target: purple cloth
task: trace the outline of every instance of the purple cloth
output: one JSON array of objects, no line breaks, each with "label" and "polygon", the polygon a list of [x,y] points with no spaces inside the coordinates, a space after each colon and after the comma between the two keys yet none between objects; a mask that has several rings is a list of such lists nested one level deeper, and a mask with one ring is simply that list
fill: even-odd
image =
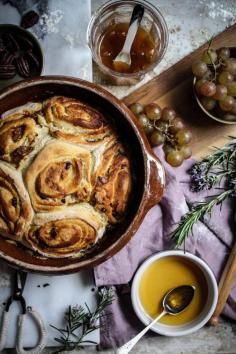
[{"label": "purple cloth", "polygon": [[[97,286],[114,286],[114,290],[116,294],[116,298],[113,304],[105,311],[110,315],[103,317],[103,328],[101,331],[101,348],[114,348],[120,346],[131,338],[142,328],[142,324],[135,315],[131,305],[129,285],[123,285],[129,283],[140,264],[149,256],[159,251],[174,247],[170,235],[175,228],[180,219],[189,209],[189,205],[202,200],[209,195],[219,194],[219,191],[213,190],[196,193],[191,192],[189,188],[189,176],[187,172],[194,161],[192,160],[185,161],[181,167],[177,168],[172,168],[165,162],[162,150],[156,147],[155,152],[162,161],[166,172],[166,186],[165,193],[160,203],[152,208],[147,214],[142,224],[137,232],[127,245],[118,253],[107,261],[95,268],[94,273]],[[234,225],[234,205],[235,199],[229,197],[223,204],[222,208],[216,206],[213,210],[211,217],[207,216],[203,222],[198,222],[193,229],[193,235],[190,235],[186,242],[186,249],[200,257],[208,263],[212,269],[217,279],[219,279],[225,263],[232,247],[234,239],[233,233]],[[236,320],[236,285],[235,283],[231,294],[224,309],[223,313],[232,319]]]}]

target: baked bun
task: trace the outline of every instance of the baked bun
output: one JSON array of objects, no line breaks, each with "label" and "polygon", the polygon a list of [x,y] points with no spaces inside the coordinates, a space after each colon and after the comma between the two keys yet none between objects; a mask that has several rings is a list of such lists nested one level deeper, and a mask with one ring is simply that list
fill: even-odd
[{"label": "baked bun", "polygon": [[49,257],[67,257],[80,256],[95,244],[104,235],[107,226],[121,222],[125,216],[132,185],[131,169],[128,155],[115,130],[102,114],[88,105],[73,98],[55,96],[41,103],[30,103],[7,112],[1,116],[0,125],[0,235],[10,238],[22,244],[38,255]]},{"label": "baked bun", "polygon": [[90,181],[93,164],[93,157],[89,151],[75,145],[55,140],[47,144],[44,149],[41,150],[27,170],[25,176],[25,181],[32,203],[33,207],[36,212],[54,211],[71,204],[88,201],[90,200],[92,188]]},{"label": "baked bun", "polygon": [[1,117],[0,124],[0,159],[9,162],[15,166],[15,167],[19,167],[29,155],[34,148],[37,138],[41,133],[42,129],[36,122],[36,113],[42,108],[42,104],[35,104],[28,107],[30,108],[17,112],[9,112],[6,116]]},{"label": "baked bun", "polygon": [[131,190],[131,177],[129,160],[121,143],[115,140],[106,147],[100,157],[100,162],[95,170],[92,178],[93,188],[93,193],[92,200],[96,209],[99,210],[107,215],[109,222],[113,224],[121,220],[126,210],[128,198]]},{"label": "baked bun", "polygon": [[33,213],[30,202],[28,194],[24,186],[21,175],[16,171],[12,169],[5,164],[0,161],[0,229],[6,233],[13,239],[20,241],[22,236],[24,232],[26,232],[31,222],[33,217]]},{"label": "baked bun", "polygon": [[23,241],[30,246],[35,251],[47,257],[67,257],[72,255],[77,256],[83,251],[93,246],[96,242],[104,233],[107,222],[106,217],[100,213],[95,211],[93,207],[85,202],[78,205],[70,207],[68,207],[66,213],[62,211],[50,213],[44,213],[38,214],[34,219],[31,228]]},{"label": "baked bun", "polygon": [[56,96],[44,102],[43,107],[43,111],[51,133],[54,137],[62,139],[68,142],[85,145],[91,149],[105,143],[114,133],[111,129],[109,124],[101,113],[76,99],[60,96]]}]

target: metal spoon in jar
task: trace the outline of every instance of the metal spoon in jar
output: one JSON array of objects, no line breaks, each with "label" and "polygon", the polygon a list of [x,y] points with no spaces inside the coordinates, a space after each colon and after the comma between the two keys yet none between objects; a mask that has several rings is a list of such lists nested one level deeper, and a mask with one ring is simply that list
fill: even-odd
[{"label": "metal spoon in jar", "polygon": [[167,292],[163,299],[163,312],[159,315],[147,326],[137,335],[132,339],[121,347],[117,349],[116,354],[125,354],[129,353],[134,346],[152,326],[157,322],[164,316],[167,314],[173,315],[177,315],[185,310],[189,305],[194,297],[195,287],[188,285],[183,285],[185,286],[180,286],[170,290],[171,291]]},{"label": "metal spoon in jar", "polygon": [[120,72],[128,70],[131,64],[131,57],[130,53],[132,45],[143,16],[144,12],[144,7],[141,5],[136,5],[133,10],[130,22],[129,27],[123,47],[120,52],[113,61],[113,65],[115,70]]}]

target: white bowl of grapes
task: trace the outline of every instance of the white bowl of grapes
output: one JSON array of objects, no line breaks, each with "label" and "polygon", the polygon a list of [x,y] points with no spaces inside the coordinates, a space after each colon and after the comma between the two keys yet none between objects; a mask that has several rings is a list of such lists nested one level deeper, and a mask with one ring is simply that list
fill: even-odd
[{"label": "white bowl of grapes", "polygon": [[200,59],[193,62],[192,65],[192,70],[194,77],[193,84],[195,97],[200,107],[208,116],[217,121],[226,124],[236,124],[236,48],[223,47],[216,50],[211,48],[209,44],[208,49],[204,50]]}]

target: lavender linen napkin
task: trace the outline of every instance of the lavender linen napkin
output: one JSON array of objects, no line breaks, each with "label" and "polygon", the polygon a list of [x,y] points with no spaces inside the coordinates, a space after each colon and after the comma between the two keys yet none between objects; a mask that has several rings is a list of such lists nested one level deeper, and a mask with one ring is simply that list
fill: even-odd
[{"label": "lavender linen napkin", "polygon": [[[103,318],[103,328],[101,331],[101,348],[118,347],[127,341],[137,333],[142,327],[132,308],[129,289],[129,285],[123,285],[129,283],[138,267],[145,259],[154,253],[170,248],[174,245],[169,237],[179,219],[189,210],[189,205],[197,201],[203,200],[204,197],[218,193],[219,191],[213,190],[196,193],[191,192],[189,188],[189,176],[187,172],[194,161],[192,160],[185,161],[181,167],[177,168],[172,168],[165,162],[162,150],[156,147],[155,152],[162,161],[166,172],[166,188],[165,193],[160,203],[152,208],[147,214],[142,224],[137,232],[131,240],[120,252],[104,263],[100,265],[94,270],[96,286],[114,286],[114,290],[116,294],[116,298],[112,305],[106,310],[109,315]],[[204,222],[198,222],[193,229],[193,235],[188,238],[186,244],[186,249],[205,260],[211,267],[218,281],[234,241],[233,229],[235,228],[233,211],[235,206],[233,197],[224,202],[222,208],[217,206],[213,211],[211,217],[206,217]],[[232,319],[236,320],[236,285],[235,283],[232,292],[224,309],[223,313]]]}]

